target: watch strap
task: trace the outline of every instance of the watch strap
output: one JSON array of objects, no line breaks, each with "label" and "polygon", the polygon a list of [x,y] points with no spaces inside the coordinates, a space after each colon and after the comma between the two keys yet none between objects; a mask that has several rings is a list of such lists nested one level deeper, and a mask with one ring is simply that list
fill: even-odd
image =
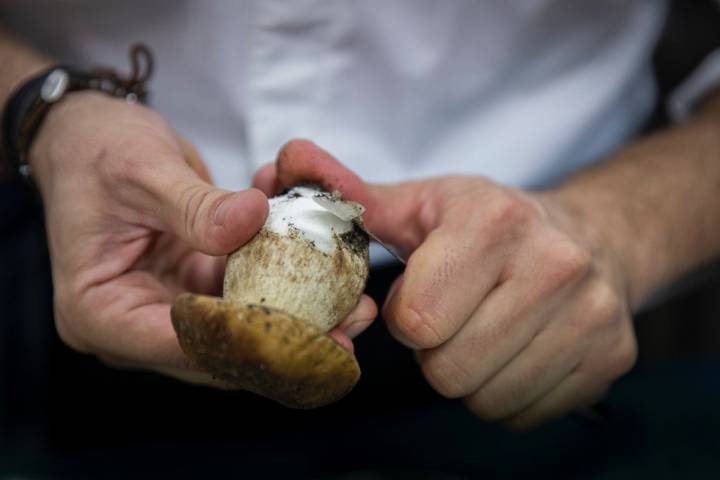
[{"label": "watch strap", "polygon": [[29,179],[31,173],[27,158],[34,138],[50,108],[68,93],[76,91],[89,90],[101,91],[113,96],[124,98],[131,103],[144,102],[147,97],[146,83],[152,75],[153,63],[152,54],[146,46],[137,44],[130,48],[131,73],[130,77],[123,77],[112,69],[100,68],[88,72],[68,66],[54,66],[33,77],[18,87],[8,100],[3,111],[2,126],[3,147],[6,157],[22,177]]}]

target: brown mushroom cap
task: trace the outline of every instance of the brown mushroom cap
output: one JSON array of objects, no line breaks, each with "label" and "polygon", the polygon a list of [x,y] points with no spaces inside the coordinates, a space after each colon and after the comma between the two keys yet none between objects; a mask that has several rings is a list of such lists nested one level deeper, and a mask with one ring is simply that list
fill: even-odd
[{"label": "brown mushroom cap", "polygon": [[215,297],[185,293],[178,296],[171,311],[172,322],[182,349],[191,361],[232,386],[251,391],[289,407],[307,409],[319,407],[336,401],[348,393],[359,380],[360,370],[354,355],[316,327],[279,310],[264,306],[234,303]]}]

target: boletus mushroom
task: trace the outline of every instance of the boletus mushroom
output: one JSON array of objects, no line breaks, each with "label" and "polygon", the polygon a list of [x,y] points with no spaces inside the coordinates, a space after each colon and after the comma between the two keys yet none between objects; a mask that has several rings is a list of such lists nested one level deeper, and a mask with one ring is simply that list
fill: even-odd
[{"label": "boletus mushroom", "polygon": [[314,408],[334,402],[349,392],[359,380],[360,369],[354,355],[326,334],[352,311],[360,299],[368,274],[368,236],[361,224],[362,205],[343,201],[338,193],[329,193],[314,185],[299,185],[269,200],[270,207],[266,223],[254,238],[228,257],[222,298],[184,293],[176,298],[171,312],[172,322],[182,349],[193,363],[234,387],[251,391],[293,408]]}]

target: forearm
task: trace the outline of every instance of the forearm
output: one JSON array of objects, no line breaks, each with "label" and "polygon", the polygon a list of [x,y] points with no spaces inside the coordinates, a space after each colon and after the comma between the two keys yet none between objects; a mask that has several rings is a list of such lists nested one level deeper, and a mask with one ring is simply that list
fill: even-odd
[{"label": "forearm", "polygon": [[591,239],[590,243],[607,249],[617,261],[618,270],[624,281],[632,308],[637,309],[656,291],[697,267],[709,262],[720,254],[720,96],[717,96],[692,122],[644,138],[626,148],[610,160],[573,177],[553,191],[544,193],[550,200],[560,202],[576,225],[581,225],[579,235]]},{"label": "forearm", "polygon": [[[28,46],[4,30],[0,27],[0,105],[4,106],[8,98],[18,85],[51,64],[50,59]],[[0,179],[8,174],[9,167],[5,159],[0,154]]]}]

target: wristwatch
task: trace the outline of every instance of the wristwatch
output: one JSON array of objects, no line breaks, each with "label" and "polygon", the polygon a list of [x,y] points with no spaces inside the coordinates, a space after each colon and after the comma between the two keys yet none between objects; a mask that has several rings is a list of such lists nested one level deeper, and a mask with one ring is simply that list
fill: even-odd
[{"label": "wristwatch", "polygon": [[67,66],[55,66],[42,72],[19,86],[9,98],[3,111],[2,124],[3,148],[7,159],[22,177],[29,180],[31,173],[27,158],[33,140],[50,108],[70,92],[85,90],[94,90],[104,92],[113,96],[124,98],[130,103],[145,102],[147,96],[146,83],[152,74],[153,58],[149,48],[139,43],[130,47],[131,74],[129,78],[124,78],[111,69],[103,68],[86,71]]}]

